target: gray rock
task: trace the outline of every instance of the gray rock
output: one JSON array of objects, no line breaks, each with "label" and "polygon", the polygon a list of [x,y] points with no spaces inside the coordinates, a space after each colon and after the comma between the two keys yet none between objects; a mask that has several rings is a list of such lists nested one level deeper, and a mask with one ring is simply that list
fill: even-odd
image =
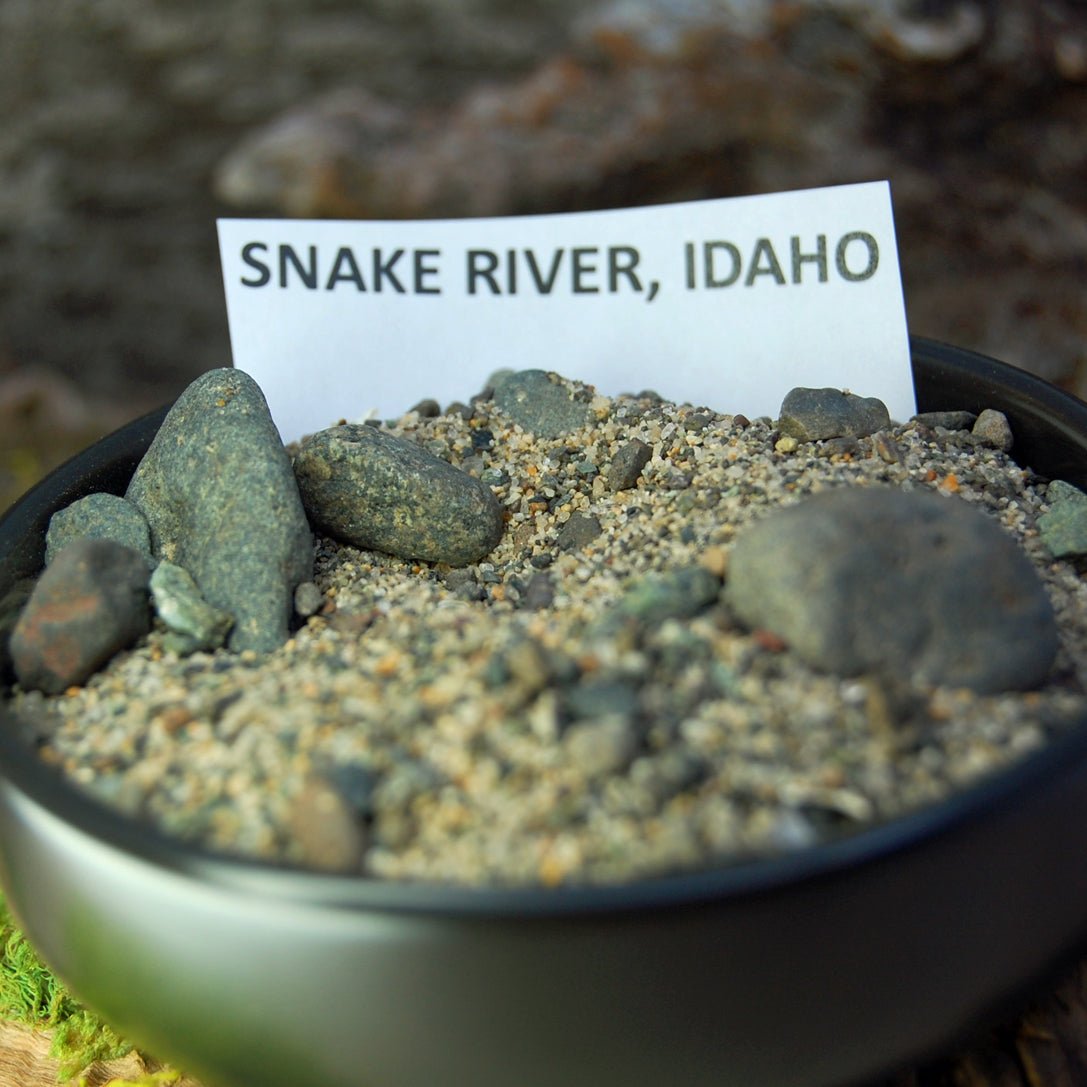
[{"label": "gray rock", "polygon": [[845,676],[873,672],[935,684],[965,686],[984,693],[1033,687],[1044,679],[1058,648],[1057,628],[1048,596],[1028,558],[996,522],[964,502],[927,492],[842,487],[772,513],[739,535],[730,553],[727,598],[737,616],[750,627],[770,630],[813,667]]},{"label": "gray rock", "polygon": [[313,542],[291,466],[260,389],[249,376],[235,369],[217,369],[200,376],[177,400],[131,481],[126,497],[140,509],[150,525],[153,555],[188,569],[208,604],[231,613],[234,619],[228,645],[234,650],[270,651],[286,641],[296,585],[312,578]]},{"label": "gray rock", "polygon": [[459,401],[455,401],[450,403],[446,409],[444,414],[449,415],[456,415],[466,422],[472,419],[474,412],[472,407]]},{"label": "gray rock", "polygon": [[615,716],[632,717],[638,711],[639,699],[638,688],[631,682],[622,678],[606,677],[591,678],[573,686],[566,692],[565,707],[574,719],[591,719]]},{"label": "gray rock", "polygon": [[163,560],[157,566],[150,577],[150,590],[156,613],[168,630],[166,648],[185,656],[198,651],[212,651],[222,646],[234,622],[233,616],[229,612],[213,607],[204,600],[193,578],[184,568]]},{"label": "gray rock", "polygon": [[299,584],[295,590],[294,599],[294,610],[297,615],[303,618],[307,618],[317,613],[324,603],[323,595],[318,585],[310,580]]},{"label": "gray rock", "polygon": [[1075,487],[1062,481],[1054,481],[1048,485],[1046,496],[1050,504],[1050,510],[1038,518],[1037,527],[1041,540],[1056,558],[1075,557],[1087,554],[1087,494]]},{"label": "gray rock", "polygon": [[1008,453],[1013,448],[1014,438],[1013,433],[1007,418],[1003,413],[993,409],[984,409],[979,415],[972,428],[973,436],[984,445],[993,447]]},{"label": "gray rock", "polygon": [[628,718],[620,714],[573,724],[564,732],[562,742],[567,755],[588,778],[615,772],[630,763],[636,754],[640,745],[640,735],[634,723]]},{"label": "gray rock", "polygon": [[313,434],[302,442],[294,466],[305,509],[315,527],[343,542],[405,558],[461,566],[479,561],[498,545],[504,526],[502,509],[490,488],[409,440],[371,427],[346,424]]},{"label": "gray rock", "polygon": [[104,539],[81,539],[68,544],[42,573],[11,634],[10,651],[15,674],[24,687],[58,695],[70,686],[81,684],[109,659],[150,630],[151,614],[148,598],[148,562],[142,554],[115,541]]},{"label": "gray rock", "polygon": [[652,448],[640,439],[634,438],[622,445],[615,453],[606,471],[606,482],[611,490],[616,491],[627,489],[635,485],[641,473],[652,457]]},{"label": "gray rock", "polygon": [[690,618],[717,601],[721,590],[722,580],[704,566],[697,565],[659,574],[653,574],[640,578],[627,587],[616,607],[616,612],[621,617],[635,619],[644,624],[656,626],[668,619]]},{"label": "gray rock", "polygon": [[557,538],[557,546],[564,551],[579,551],[590,545],[602,532],[602,524],[595,515],[590,514],[572,513],[560,531]]},{"label": "gray rock", "polygon": [[416,413],[422,418],[435,418],[441,415],[441,408],[438,402],[431,398],[426,398],[416,403],[410,410]]},{"label": "gray rock", "polygon": [[517,372],[499,373],[494,376],[494,405],[514,422],[541,438],[557,438],[594,422],[594,417],[588,403],[577,398],[573,387],[556,374],[540,370],[526,370]]},{"label": "gray rock", "polygon": [[978,417],[975,413],[961,410],[955,411],[937,411],[921,413],[914,416],[914,420],[933,429],[939,428],[951,431],[962,430],[971,430]]},{"label": "gray rock", "polygon": [[522,598],[522,607],[528,610],[539,610],[549,607],[553,604],[555,596],[555,587],[553,578],[546,572],[540,571],[533,574],[529,580]]},{"label": "gray rock", "polygon": [[47,532],[45,561],[48,566],[62,548],[75,539],[84,538],[112,539],[141,553],[150,561],[152,557],[150,531],[146,519],[137,507],[119,496],[106,493],[93,493],[56,512],[51,518]]},{"label": "gray rock", "polygon": [[878,398],[864,398],[835,388],[794,388],[786,396],[781,406],[778,425],[783,435],[794,437],[801,442],[843,437],[863,437],[889,427],[890,419],[886,406]]}]

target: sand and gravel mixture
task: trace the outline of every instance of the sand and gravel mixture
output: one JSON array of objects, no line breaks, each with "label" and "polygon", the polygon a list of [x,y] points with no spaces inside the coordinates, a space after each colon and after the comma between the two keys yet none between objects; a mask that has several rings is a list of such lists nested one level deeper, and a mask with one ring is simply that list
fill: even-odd
[{"label": "sand and gravel mixture", "polygon": [[[54,699],[17,691],[12,706],[36,733],[42,756],[105,802],[212,850],[387,879],[517,884],[620,880],[799,848],[933,802],[1026,754],[1084,714],[1087,671],[1087,590],[1074,563],[1053,560],[1034,526],[1046,507],[1045,483],[969,433],[914,420],[859,439],[784,443],[772,423],[643,397],[591,398],[593,422],[556,439],[541,439],[510,422],[486,400],[436,416],[410,411],[391,427],[490,485],[506,513],[505,535],[486,561],[461,569],[405,561],[317,538],[317,611],[271,654],[166,653],[158,631],[82,686]],[[985,510],[1019,541],[1046,584],[1061,627],[1062,645],[1048,685],[1034,692],[985,696],[950,688],[922,689],[894,676],[841,678],[812,672],[769,632],[744,630],[705,587],[726,575],[730,541],[769,508],[833,486],[876,484],[951,493]],[[609,468],[640,448],[650,456],[634,484],[617,489]]]}]

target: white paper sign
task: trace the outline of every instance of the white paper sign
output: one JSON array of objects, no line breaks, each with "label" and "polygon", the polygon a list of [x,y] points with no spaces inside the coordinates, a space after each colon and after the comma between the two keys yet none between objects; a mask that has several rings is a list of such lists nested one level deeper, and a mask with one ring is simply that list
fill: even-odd
[{"label": "white paper sign", "polygon": [[733,413],[776,416],[785,393],[795,386],[836,387],[885,400],[893,418],[904,420],[916,410],[889,184],[877,182],[785,193],[588,213],[443,221],[330,221],[223,219],[218,224],[234,365],[250,374],[263,388],[284,441],[375,410],[383,417],[396,417],[424,398],[468,401],[499,368],[552,370],[589,383],[607,395],[652,388],[669,399]]}]

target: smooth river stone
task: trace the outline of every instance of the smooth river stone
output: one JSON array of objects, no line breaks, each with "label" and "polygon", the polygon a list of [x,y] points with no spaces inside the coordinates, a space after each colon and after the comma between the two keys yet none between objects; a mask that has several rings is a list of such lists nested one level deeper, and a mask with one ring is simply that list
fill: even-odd
[{"label": "smooth river stone", "polygon": [[844,437],[865,437],[890,426],[888,410],[883,402],[876,398],[867,398],[834,388],[799,388],[790,390],[780,408],[778,425],[782,434],[802,442]]},{"label": "smooth river stone", "polygon": [[482,560],[498,543],[504,528],[503,511],[490,488],[408,439],[365,425],[345,424],[316,433],[303,441],[293,465],[306,511],[314,527],[341,542],[407,559],[463,566]]},{"label": "smooth river stone", "polygon": [[958,498],[886,487],[838,487],[767,515],[738,536],[729,555],[726,600],[743,623],[775,633],[802,659],[815,668],[844,676],[872,673],[971,688],[982,693],[1031,688],[1045,679],[1058,649],[1058,629],[1047,593],[1027,556],[995,520]]}]

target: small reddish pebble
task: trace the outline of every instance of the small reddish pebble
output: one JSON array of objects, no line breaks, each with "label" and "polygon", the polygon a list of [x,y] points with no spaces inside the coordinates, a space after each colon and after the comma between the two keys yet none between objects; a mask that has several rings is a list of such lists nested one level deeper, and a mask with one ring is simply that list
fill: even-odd
[{"label": "small reddish pebble", "polygon": [[779,636],[773,632],[764,628],[760,628],[753,631],[752,635],[757,644],[763,649],[769,652],[777,653],[782,652],[787,648],[787,643]]}]

